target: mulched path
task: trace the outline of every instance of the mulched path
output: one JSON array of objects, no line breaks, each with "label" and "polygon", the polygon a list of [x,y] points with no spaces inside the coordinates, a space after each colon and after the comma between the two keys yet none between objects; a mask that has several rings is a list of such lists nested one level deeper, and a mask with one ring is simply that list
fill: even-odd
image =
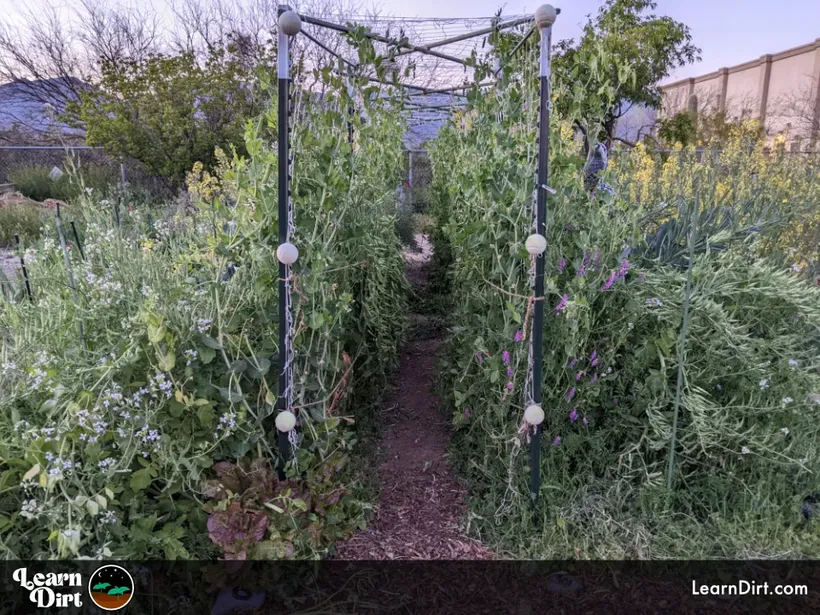
[{"label": "mulched path", "polygon": [[[424,316],[415,314],[410,316],[414,324],[413,332],[401,351],[400,364],[391,390],[382,405],[381,418],[383,427],[378,474],[380,489],[375,518],[369,527],[338,546],[335,559],[348,560],[471,560],[494,559],[494,555],[480,543],[463,535],[460,526],[466,514],[466,489],[453,475],[447,451],[450,434],[450,420],[440,408],[433,389],[437,369],[436,360],[442,341],[438,333],[429,326]],[[423,293],[426,282],[425,266],[430,256],[429,241],[419,237],[421,252],[406,254],[408,278],[419,294]]]}]

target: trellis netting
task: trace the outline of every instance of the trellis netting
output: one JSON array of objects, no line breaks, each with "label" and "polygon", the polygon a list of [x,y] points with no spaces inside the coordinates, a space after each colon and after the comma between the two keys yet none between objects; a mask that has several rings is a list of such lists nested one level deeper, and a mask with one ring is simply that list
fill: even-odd
[{"label": "trellis netting", "polygon": [[[818,456],[820,291],[793,272],[760,255],[758,235],[734,233],[714,221],[715,184],[704,170],[694,193],[682,193],[665,204],[680,227],[675,249],[653,250],[647,236],[656,230],[646,219],[653,205],[631,202],[625,189],[591,195],[584,188],[585,155],[573,127],[581,122],[590,136],[597,130],[575,76],[556,70],[553,76],[553,118],[550,141],[548,210],[543,338],[543,378],[540,504],[532,511],[525,420],[533,305],[531,258],[524,243],[532,231],[533,176],[537,149],[537,55],[534,41],[512,60],[504,55],[519,41],[504,34],[492,40],[503,66],[496,91],[467,93],[471,105],[444,129],[430,149],[434,172],[433,209],[439,229],[434,237],[445,302],[452,324],[440,386],[456,427],[455,458],[470,486],[473,517],[481,536],[515,555],[543,557],[739,557],[820,554],[817,537],[800,529],[816,514],[803,503],[817,487]],[[591,72],[613,63],[604,50],[592,50]],[[740,210],[745,203],[723,196],[722,205]],[[629,67],[619,67],[620,78],[629,80]],[[684,328],[684,303],[689,303],[687,323]],[[688,240],[696,241],[689,257]]]}]

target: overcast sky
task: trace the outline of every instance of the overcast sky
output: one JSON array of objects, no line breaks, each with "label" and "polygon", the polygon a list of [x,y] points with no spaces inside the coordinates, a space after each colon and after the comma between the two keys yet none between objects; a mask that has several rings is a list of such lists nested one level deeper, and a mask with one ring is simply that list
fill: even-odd
[{"label": "overcast sky", "polygon": [[[702,62],[680,69],[666,81],[674,80],[697,75],[757,58],[765,53],[774,53],[820,38],[820,0],[658,0],[656,14],[669,16],[688,25],[691,29],[695,44],[702,48]],[[492,0],[366,0],[367,5],[380,7],[382,14],[397,16],[422,17],[474,17],[492,15],[502,6],[505,14],[519,14],[532,12],[537,7],[536,3],[514,0],[504,3]],[[553,4],[563,10],[554,28],[554,38],[577,38],[588,14],[594,13],[601,4],[601,0],[556,0]],[[15,21],[14,14],[22,7],[34,8],[39,5],[70,7],[73,0],[0,0],[0,20]],[[161,7],[166,3],[161,0],[133,0],[134,4]]]}]

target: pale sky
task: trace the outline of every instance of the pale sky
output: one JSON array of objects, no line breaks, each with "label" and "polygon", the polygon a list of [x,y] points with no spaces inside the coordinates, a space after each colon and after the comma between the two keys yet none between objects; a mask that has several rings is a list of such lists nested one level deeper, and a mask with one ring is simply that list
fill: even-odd
[{"label": "pale sky", "polygon": [[[820,0],[659,0],[655,14],[669,16],[688,25],[691,30],[695,44],[702,49],[702,62],[679,70],[666,81],[694,76],[755,59],[766,53],[775,53],[820,38]],[[505,14],[520,14],[532,12],[537,6],[536,2],[515,0],[502,3],[496,0],[366,0],[366,5],[380,7],[383,15],[415,17],[475,17],[492,15],[502,6]],[[602,0],[555,0],[554,5],[563,9],[553,29],[554,39],[578,37],[587,14],[596,12]],[[70,7],[73,0],[31,0],[24,2],[17,0],[0,0],[0,20],[14,21],[14,15],[22,5],[30,9],[38,5]],[[137,4],[151,5],[150,0],[132,0]],[[153,6],[160,6],[164,3],[159,0]]]}]

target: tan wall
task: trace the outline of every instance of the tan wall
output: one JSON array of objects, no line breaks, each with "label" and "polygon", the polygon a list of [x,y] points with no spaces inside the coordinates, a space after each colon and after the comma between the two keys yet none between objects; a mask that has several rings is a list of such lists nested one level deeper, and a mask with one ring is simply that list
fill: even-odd
[{"label": "tan wall", "polygon": [[[820,38],[811,43],[776,54],[763,56],[758,59],[711,73],[661,86],[663,103],[658,117],[668,117],[686,109],[689,96],[693,92],[698,98],[699,113],[707,113],[725,110],[730,117],[762,117],[768,134],[773,135],[788,129],[791,137],[800,137],[820,146],[817,134],[808,134],[810,124],[817,126],[820,121]],[[795,100],[800,101],[802,120],[793,120],[793,113]]]},{"label": "tan wall", "polygon": [[741,116],[752,117],[758,117],[760,109],[760,89],[763,67],[759,64],[750,68],[731,73],[728,75],[726,110],[729,115],[736,118]]}]

